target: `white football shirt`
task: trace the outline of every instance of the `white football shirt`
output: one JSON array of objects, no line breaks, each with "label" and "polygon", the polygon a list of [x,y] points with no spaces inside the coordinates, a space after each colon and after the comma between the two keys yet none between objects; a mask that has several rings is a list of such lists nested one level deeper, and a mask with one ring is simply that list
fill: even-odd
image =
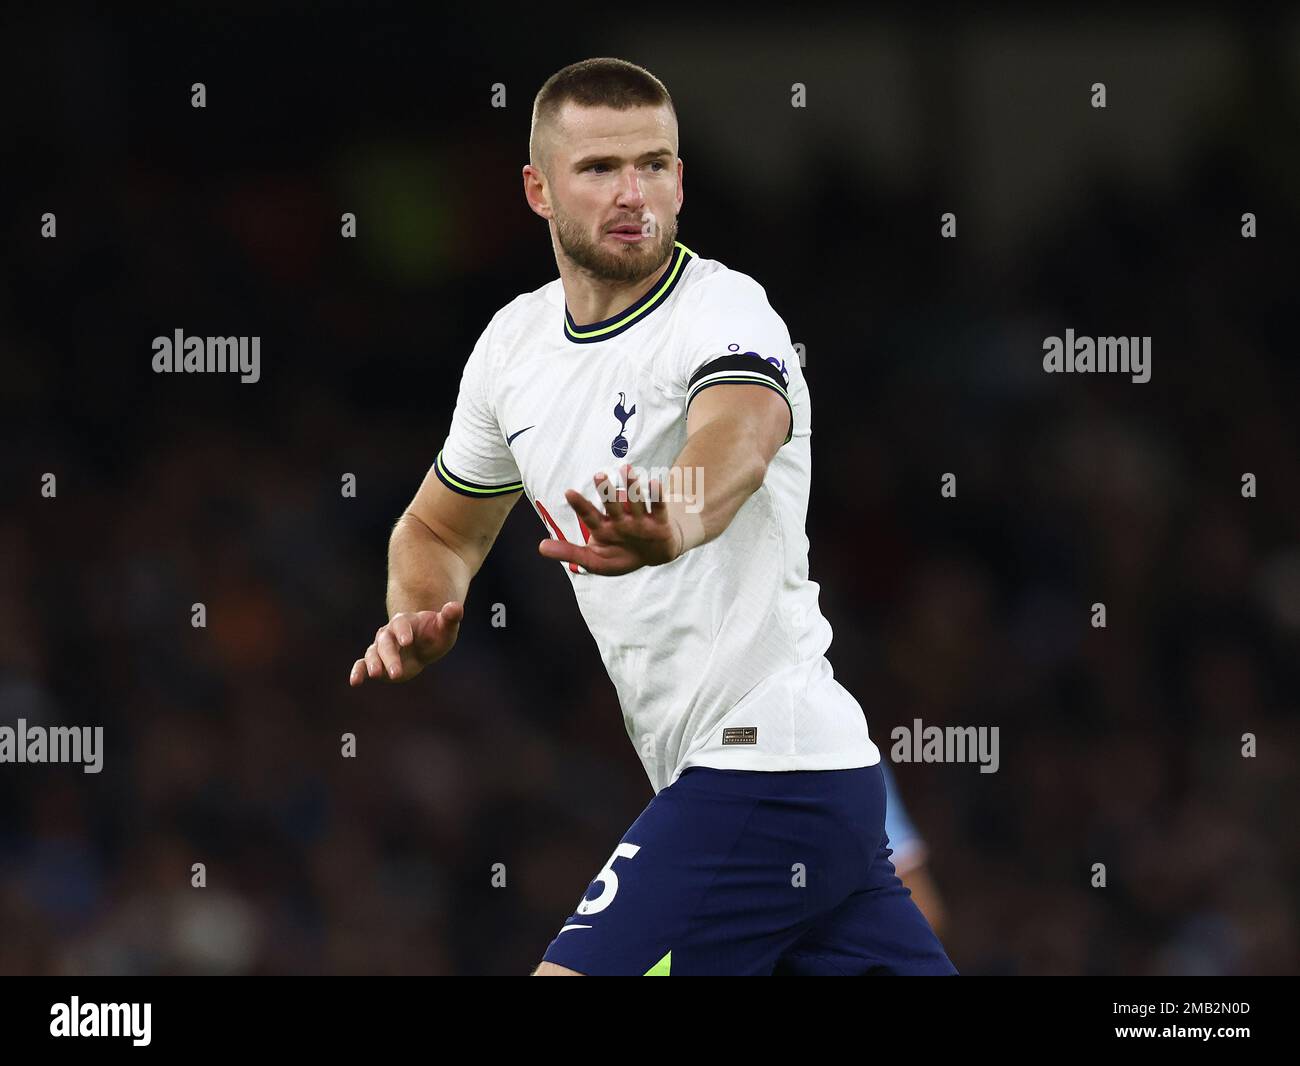
[{"label": "white football shirt", "polygon": [[[662,481],[686,443],[688,405],[702,389],[737,381],[767,385],[785,397],[792,411],[792,431],[769,465],[763,485],[745,502],[722,535],[669,563],[610,578],[560,561],[538,561],[563,567],[620,700],[625,726],[656,793],[691,766],[767,771],[842,769],[872,765],[881,760],[858,702],[836,681],[825,655],[833,634],[818,606],[818,585],[809,579],[805,524],[811,469],[809,392],[787,330],[756,280],[677,244],[667,265],[643,299],[607,321],[579,326],[568,312],[560,278],[520,296],[498,311],[477,341],[464,369],[449,434],[434,466],[448,488],[476,498],[523,491],[550,535],[582,544],[584,531],[563,493],[571,487],[604,509],[591,478],[601,470],[620,486],[622,464]],[[707,498],[706,479],[691,486]]]}]

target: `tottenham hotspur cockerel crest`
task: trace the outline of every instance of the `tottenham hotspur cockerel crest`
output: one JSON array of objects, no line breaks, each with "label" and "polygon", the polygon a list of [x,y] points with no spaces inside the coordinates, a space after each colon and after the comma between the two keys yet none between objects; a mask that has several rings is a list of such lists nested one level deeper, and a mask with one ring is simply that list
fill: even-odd
[{"label": "tottenham hotspur cockerel crest", "polygon": [[629,449],[629,442],[625,435],[626,423],[637,412],[635,403],[630,409],[625,409],[626,393],[619,392],[619,401],[614,407],[613,414],[620,422],[620,430],[611,443],[612,454],[619,459],[625,457]]}]

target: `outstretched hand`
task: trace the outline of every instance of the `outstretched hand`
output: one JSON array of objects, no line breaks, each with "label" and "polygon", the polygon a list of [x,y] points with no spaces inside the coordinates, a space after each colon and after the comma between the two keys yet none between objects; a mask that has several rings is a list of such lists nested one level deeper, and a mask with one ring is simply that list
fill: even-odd
[{"label": "outstretched hand", "polygon": [[660,496],[659,482],[652,478],[644,490],[629,463],[624,465],[625,486],[612,493],[601,486],[610,479],[601,472],[593,477],[598,493],[608,497],[603,511],[574,489],[566,490],[565,497],[587,529],[590,537],[584,546],[557,539],[540,541],[538,553],[547,558],[581,565],[591,573],[607,576],[623,575],[645,566],[661,565],[672,561],[682,554],[684,540],[680,524],[669,515],[667,505],[659,501],[651,510],[648,499]]},{"label": "outstretched hand", "polygon": [[398,682],[408,681],[419,674],[425,667],[447,654],[455,644],[464,615],[463,603],[451,600],[438,611],[399,612],[376,631],[375,637],[362,658],[355,661],[349,676],[349,684],[355,688],[370,679]]}]

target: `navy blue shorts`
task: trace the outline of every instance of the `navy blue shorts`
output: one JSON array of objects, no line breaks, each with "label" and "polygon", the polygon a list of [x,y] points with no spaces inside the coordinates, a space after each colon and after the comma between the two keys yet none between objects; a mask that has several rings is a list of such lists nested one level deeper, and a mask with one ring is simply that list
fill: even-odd
[{"label": "navy blue shorts", "polygon": [[544,960],[590,975],[819,975],[956,974],[940,943],[895,873],[884,828],[885,790],[880,764],[847,770],[762,772],[690,767],[657,795],[635,821],[544,954]]}]

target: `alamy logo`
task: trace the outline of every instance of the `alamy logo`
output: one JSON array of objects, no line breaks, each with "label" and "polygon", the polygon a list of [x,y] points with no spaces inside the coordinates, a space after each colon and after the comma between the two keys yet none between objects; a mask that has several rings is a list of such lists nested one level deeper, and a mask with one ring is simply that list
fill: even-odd
[{"label": "alamy logo", "polygon": [[921,719],[914,719],[912,727],[899,726],[891,730],[890,736],[895,742],[889,755],[894,763],[947,763],[980,762],[980,774],[997,772],[999,765],[999,727],[953,727],[923,726]]},{"label": "alamy logo", "polygon": [[1066,329],[1064,338],[1050,335],[1043,340],[1043,370],[1048,373],[1130,373],[1135,384],[1149,382],[1151,373],[1151,337],[1076,337],[1072,329]]},{"label": "alamy logo", "polygon": [[256,383],[260,377],[260,337],[185,337],[182,329],[176,329],[172,338],[161,336],[155,337],[152,343],[155,354],[152,361],[154,373],[217,373],[236,372],[241,374],[240,380],[244,383]]},{"label": "alamy logo", "polygon": [[25,718],[18,718],[16,727],[0,726],[0,763],[84,763],[83,773],[98,773],[102,768],[103,755],[102,744],[103,727],[57,727],[28,726]]},{"label": "alamy logo", "polygon": [[151,1040],[151,1003],[81,1003],[79,997],[73,996],[69,1003],[58,1002],[51,1006],[50,1034],[54,1037],[131,1037],[134,1046],[148,1046]]},{"label": "alamy logo", "polygon": [[636,412],[636,404],[629,409],[623,408],[626,401],[626,393],[619,392],[619,401],[614,407],[613,414],[620,422],[620,430],[611,443],[611,449],[614,456],[621,459],[626,456],[629,446],[628,440],[624,434],[626,429],[626,424]]}]

